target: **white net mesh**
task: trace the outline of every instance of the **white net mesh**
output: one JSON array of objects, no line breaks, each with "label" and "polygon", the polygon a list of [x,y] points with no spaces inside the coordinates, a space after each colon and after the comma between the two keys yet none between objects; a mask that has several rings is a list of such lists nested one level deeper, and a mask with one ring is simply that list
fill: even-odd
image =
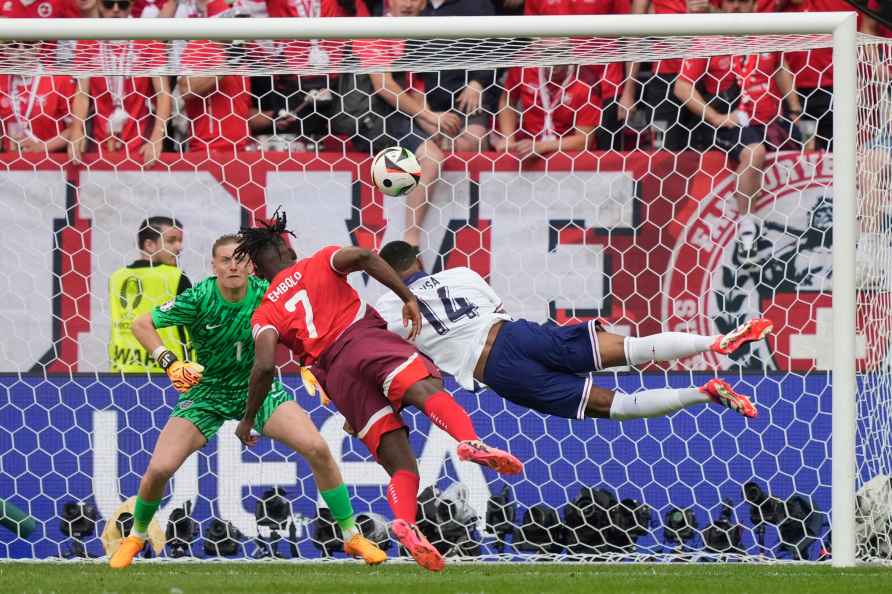
[{"label": "white net mesh", "polygon": [[857,452],[859,479],[857,529],[858,556],[888,560],[892,554],[892,526],[889,521],[890,497],[890,467],[888,430],[890,353],[888,348],[890,291],[888,265],[890,260],[889,223],[890,212],[888,207],[890,152],[889,136],[892,113],[890,109],[889,74],[890,45],[875,41],[860,48],[860,60],[865,70],[859,81],[859,145],[858,149],[859,219],[859,238],[856,255],[856,279],[858,290],[858,333],[865,355],[861,370],[858,405]]},{"label": "white net mesh", "polygon": [[[454,442],[421,414],[404,412],[420,462],[422,529],[443,551],[470,556],[595,555],[601,557],[651,559],[683,554],[698,558],[819,559],[830,549],[830,306],[832,195],[830,92],[791,87],[805,70],[822,75],[831,65],[804,51],[829,45],[828,35],[697,38],[263,42],[105,42],[6,44],[0,49],[0,113],[3,123],[0,187],[6,257],[0,260],[0,355],[6,373],[0,379],[0,497],[34,519],[34,525],[7,506],[5,525],[28,535],[0,529],[0,558],[103,555],[102,531],[114,543],[120,505],[134,494],[177,395],[165,376],[137,371],[146,354],[112,332],[175,295],[180,273],[171,272],[165,297],[114,271],[140,269],[137,231],[147,217],[171,217],[184,234],[177,267],[194,283],[208,275],[211,242],[284,206],[291,216],[299,255],[333,243],[374,248],[401,237],[418,244],[430,273],[466,265],[486,278],[515,318],[568,325],[598,317],[614,335],[643,336],[669,331],[714,335],[729,332],[746,319],[765,316],[774,322],[773,336],[728,356],[707,352],[680,361],[619,368],[595,375],[595,384],[622,392],[700,386],[717,374],[753,400],[761,413],[752,421],[716,406],[698,406],[647,421],[569,420],[528,410],[485,390],[473,394],[447,382],[486,442],[508,449],[526,462],[523,476],[505,479],[455,458]],[[156,518],[160,551],[169,556],[314,557],[341,553],[331,522],[320,520],[319,494],[305,460],[267,440],[245,454],[229,423],[177,472]],[[888,316],[886,199],[890,156],[887,76],[865,65],[888,60],[888,45],[862,39],[859,141],[862,235],[883,246],[871,249],[860,295],[859,485],[879,476],[862,529],[875,545],[863,554],[884,557],[889,511]],[[386,475],[359,441],[343,434],[341,416],[305,395],[292,360],[284,357],[282,380],[311,415],[340,465],[366,532],[386,540]],[[421,188],[407,198],[383,197],[370,183],[371,152],[397,143],[415,151],[424,166]],[[372,304],[383,291],[376,283],[356,274],[351,282]],[[473,116],[456,116],[468,103],[479,108]]]}]

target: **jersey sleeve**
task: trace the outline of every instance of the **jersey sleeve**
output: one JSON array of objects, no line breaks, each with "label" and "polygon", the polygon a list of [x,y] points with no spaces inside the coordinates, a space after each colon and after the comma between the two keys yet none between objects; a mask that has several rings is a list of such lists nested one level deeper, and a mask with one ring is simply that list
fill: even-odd
[{"label": "jersey sleeve", "polygon": [[402,302],[398,299],[394,299],[391,293],[389,293],[381,296],[375,306],[375,308],[384,320],[387,322],[388,330],[405,338],[408,336],[408,328],[404,327],[402,321]]},{"label": "jersey sleeve", "polygon": [[254,312],[251,319],[252,337],[255,341],[259,334],[267,329],[271,329],[278,334],[278,329],[274,322],[270,306],[262,303]]},{"label": "jersey sleeve", "polygon": [[708,59],[700,58],[695,59],[688,59],[684,60],[680,73],[680,78],[695,85],[707,70]]},{"label": "jersey sleeve", "polygon": [[470,282],[477,287],[480,292],[485,295],[494,311],[498,311],[502,309],[503,304],[502,300],[487,281],[475,271],[469,268],[467,274]]},{"label": "jersey sleeve", "polygon": [[173,326],[190,326],[197,318],[199,311],[200,296],[197,293],[197,288],[190,288],[173,299],[161,305],[154,308],[151,313],[153,324],[157,329]]},{"label": "jersey sleeve", "polygon": [[323,248],[318,251],[310,258],[314,269],[318,272],[322,272],[327,270],[341,278],[345,278],[346,274],[342,272],[335,267],[333,259],[336,254],[343,248],[337,245],[331,245]]}]

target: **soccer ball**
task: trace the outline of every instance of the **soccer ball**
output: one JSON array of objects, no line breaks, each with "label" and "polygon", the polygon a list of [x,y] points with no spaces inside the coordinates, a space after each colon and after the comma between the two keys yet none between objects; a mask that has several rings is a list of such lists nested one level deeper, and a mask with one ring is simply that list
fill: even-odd
[{"label": "soccer ball", "polygon": [[383,193],[390,196],[402,196],[412,191],[418,184],[421,173],[421,168],[413,152],[405,148],[399,147],[391,147],[381,151],[374,157],[371,168],[372,180],[376,187]]}]

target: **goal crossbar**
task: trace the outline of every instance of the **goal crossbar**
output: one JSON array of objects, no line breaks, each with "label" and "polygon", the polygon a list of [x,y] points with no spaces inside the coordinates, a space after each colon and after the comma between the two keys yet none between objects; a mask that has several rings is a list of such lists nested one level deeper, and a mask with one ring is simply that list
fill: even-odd
[{"label": "goal crossbar", "polygon": [[831,34],[856,14],[845,12],[828,13],[768,14],[736,14],[733,19],[717,14],[575,16],[423,17],[375,18],[285,18],[239,19],[228,18],[188,19],[0,19],[0,39],[28,41],[93,39],[208,40],[256,39],[264,40],[403,38],[428,39],[447,39],[499,37],[550,37],[587,36],[609,38],[662,36],[759,35],[786,35]]}]

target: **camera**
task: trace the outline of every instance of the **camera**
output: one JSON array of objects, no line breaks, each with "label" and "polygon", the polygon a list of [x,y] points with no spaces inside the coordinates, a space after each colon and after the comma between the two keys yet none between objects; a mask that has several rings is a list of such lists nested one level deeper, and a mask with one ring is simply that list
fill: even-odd
[{"label": "camera", "polygon": [[191,517],[191,513],[192,505],[191,501],[186,501],[184,506],[175,509],[169,517],[165,535],[168,554],[173,558],[179,558],[192,555],[191,548],[191,544],[197,536],[199,531],[198,525]]},{"label": "camera", "polygon": [[215,517],[205,534],[204,547],[205,553],[209,556],[235,556],[239,551],[241,542],[244,538],[243,534],[230,523],[225,523]]},{"label": "camera", "polygon": [[670,544],[683,548],[687,542],[691,540],[695,537],[698,524],[696,517],[692,509],[684,509],[672,508],[667,513],[665,517],[663,536],[665,540]]},{"label": "camera", "polygon": [[704,547],[707,552],[722,554],[740,554],[744,552],[741,546],[742,538],[742,527],[738,524],[732,522],[734,512],[732,503],[728,500],[724,500],[718,517],[703,532]]},{"label": "camera", "polygon": [[285,491],[279,487],[264,491],[255,508],[255,518],[258,530],[258,536],[255,541],[258,546],[254,553],[254,558],[276,557],[283,557],[278,550],[278,544],[282,539],[280,532],[286,529],[292,514],[291,505],[284,497]]},{"label": "camera", "polygon": [[512,501],[511,492],[509,485],[504,485],[500,493],[491,496],[487,503],[486,518],[486,530],[496,536],[495,548],[500,553],[504,552],[507,542],[507,537],[514,531],[517,509],[516,502]]},{"label": "camera", "polygon": [[67,558],[84,558],[89,557],[83,541],[94,534],[99,515],[95,505],[82,502],[68,502],[63,505],[60,528],[62,534],[72,539],[62,554]]}]

